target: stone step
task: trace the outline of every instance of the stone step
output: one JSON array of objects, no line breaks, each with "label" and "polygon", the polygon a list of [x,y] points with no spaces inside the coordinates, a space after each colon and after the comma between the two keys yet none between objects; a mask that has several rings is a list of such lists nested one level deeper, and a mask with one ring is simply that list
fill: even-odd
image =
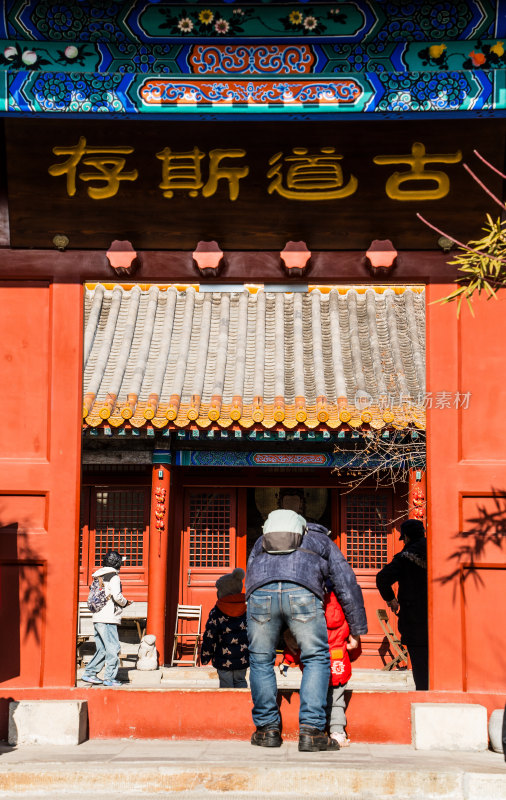
[{"label": "stone step", "polygon": [[[349,689],[356,691],[412,691],[415,689],[411,670],[384,671],[369,669],[355,669],[349,682]],[[200,688],[219,688],[218,674],[213,667],[163,667],[162,671],[161,686],[194,686]],[[275,673],[279,689],[295,690],[300,688],[302,674],[299,668],[290,668],[286,677],[282,676],[276,668]],[[246,678],[249,682],[249,671]]]},{"label": "stone step", "polygon": [[174,741],[92,740],[74,748],[29,747],[18,749],[2,748],[0,775],[0,797],[13,798],[73,796],[77,798],[101,797],[120,798],[176,797],[198,800],[216,797],[232,800],[251,800],[256,797],[278,800],[282,798],[352,800],[506,800],[505,768],[502,756],[490,752],[478,753],[420,752],[406,746],[352,744],[349,749],[331,753],[298,753],[296,742],[286,742],[278,749],[253,748],[248,742],[226,741]]},{"label": "stone step", "polygon": [[[135,669],[136,658],[131,654],[122,660],[122,668],[118,676],[122,680],[138,688],[146,687],[169,688],[219,689],[218,673],[212,666],[196,667],[163,667],[155,672],[149,672],[139,671]],[[380,670],[364,669],[355,669],[348,685],[349,689],[357,692],[414,691],[415,687],[410,670],[386,672]],[[302,674],[298,668],[290,668],[287,677],[283,677],[276,668],[275,672],[277,683],[279,689],[296,690],[300,688]],[[81,667],[77,674],[78,681],[84,671]],[[249,684],[249,670],[246,676]],[[103,677],[101,672],[98,677]]]}]

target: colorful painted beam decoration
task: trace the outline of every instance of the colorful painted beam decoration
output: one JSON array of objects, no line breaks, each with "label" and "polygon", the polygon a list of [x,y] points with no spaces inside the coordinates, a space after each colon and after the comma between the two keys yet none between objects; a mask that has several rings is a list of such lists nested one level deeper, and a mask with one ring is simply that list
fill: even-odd
[{"label": "colorful painted beam decoration", "polygon": [[246,115],[373,114],[396,116],[411,114],[506,113],[506,0],[447,2],[428,0],[410,4],[367,0],[339,3],[246,3],[158,3],[141,0],[132,3],[72,0],[64,3],[11,0],[4,4],[4,14],[0,21],[0,114],[62,114],[92,116],[105,113],[122,117],[177,115],[212,117],[241,113]]},{"label": "colorful painted beam decoration", "polygon": [[[322,468],[357,469],[357,458],[356,453],[328,452],[280,452],[234,451],[230,450],[178,450],[171,461],[177,466],[212,467],[277,467]],[[374,469],[385,463],[383,458],[371,456],[366,458],[360,457],[360,470]],[[153,463],[168,463],[164,458],[153,454]]]}]

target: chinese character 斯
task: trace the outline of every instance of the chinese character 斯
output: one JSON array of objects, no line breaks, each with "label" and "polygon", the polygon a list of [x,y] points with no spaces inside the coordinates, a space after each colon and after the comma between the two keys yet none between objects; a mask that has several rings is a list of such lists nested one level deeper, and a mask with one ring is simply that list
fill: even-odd
[{"label": "chinese character \u65af", "polygon": [[[450,182],[446,173],[438,171],[427,171],[423,168],[428,163],[436,162],[441,163],[458,163],[463,158],[460,150],[453,154],[426,155],[425,146],[419,142],[414,142],[411,149],[412,155],[400,155],[396,156],[380,155],[373,158],[375,164],[407,164],[411,165],[411,170],[403,172],[394,172],[388,179],[385,187],[386,193],[391,199],[408,201],[413,200],[434,200],[443,198],[448,194],[450,187]],[[400,185],[407,181],[433,181],[438,185],[434,188],[402,189]]]},{"label": "chinese character \u65af", "polygon": [[123,172],[126,160],[118,154],[131,154],[135,149],[131,147],[87,147],[86,137],[80,137],[77,145],[72,147],[54,147],[52,152],[56,155],[69,155],[68,159],[62,163],[51,165],[48,170],[49,174],[53,176],[67,175],[67,194],[71,197],[76,194],[76,172],[79,164],[96,168],[97,172],[82,172],[77,176],[84,181],[103,181],[106,185],[102,187],[88,186],[88,196],[94,199],[106,199],[117,194],[120,180],[135,181],[139,175],[137,169],[127,172]]},{"label": "chinese character \u65af", "polygon": [[234,202],[239,194],[239,180],[249,174],[249,166],[237,167],[220,163],[226,158],[241,158],[246,155],[246,151],[238,148],[220,149],[214,149],[209,152],[209,176],[206,184],[202,179],[201,162],[206,155],[195,146],[192,151],[176,153],[167,147],[155,155],[162,161],[162,182],[158,185],[163,191],[163,196],[167,198],[173,198],[174,191],[187,189],[190,197],[197,197],[201,188],[203,197],[209,197],[217,191],[219,179],[228,181],[229,199]]},{"label": "chinese character \u65af", "polygon": [[[343,186],[343,172],[339,161],[344,157],[335,153],[335,147],[324,147],[320,148],[321,155],[308,155],[308,148],[294,147],[292,151],[293,155],[287,156],[281,161],[283,152],[277,153],[269,159],[270,168],[266,176],[272,179],[268,187],[268,194],[276,192],[284,198],[299,200],[330,200],[342,198],[349,196],[357,190],[358,180],[352,175],[347,184]],[[283,186],[283,163],[290,163],[286,172],[286,184]]]}]

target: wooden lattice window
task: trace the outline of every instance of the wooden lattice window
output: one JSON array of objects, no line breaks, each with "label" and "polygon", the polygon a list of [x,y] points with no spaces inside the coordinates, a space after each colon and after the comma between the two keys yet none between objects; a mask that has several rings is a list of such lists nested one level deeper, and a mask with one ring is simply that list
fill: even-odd
[{"label": "wooden lattice window", "polygon": [[137,597],[129,599],[143,599],[147,586],[150,498],[149,487],[134,487],[96,486],[94,487],[83,487],[81,505],[80,562],[80,599],[85,600],[86,588],[91,582],[93,572],[101,566],[103,557],[108,550],[118,550],[125,558],[121,570],[121,577],[124,584],[135,585],[139,591]]},{"label": "wooden lattice window", "polygon": [[367,492],[357,492],[348,496],[346,500],[346,557],[351,566],[355,569],[372,569],[379,570],[388,562],[387,543],[389,504],[389,498],[385,493]]},{"label": "wooden lattice window", "polygon": [[143,566],[144,554],[144,499],[145,495],[144,491],[120,490],[107,490],[96,491],[95,548],[95,566],[100,566],[104,555],[110,550],[118,550],[125,558],[123,565],[127,567]]},{"label": "wooden lattice window", "polygon": [[231,514],[231,494],[209,493],[192,493],[190,497],[189,520],[189,567],[230,567],[230,536]]}]

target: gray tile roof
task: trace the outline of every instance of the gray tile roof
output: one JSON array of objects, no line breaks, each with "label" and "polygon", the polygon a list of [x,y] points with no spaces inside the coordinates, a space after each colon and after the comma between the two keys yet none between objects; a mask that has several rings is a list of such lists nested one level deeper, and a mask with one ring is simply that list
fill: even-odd
[{"label": "gray tile roof", "polygon": [[370,424],[378,428],[390,423],[399,428],[412,424],[424,428],[425,362],[425,293],[421,287],[369,288],[316,287],[307,293],[249,292],[198,293],[193,287],[151,286],[147,288],[97,285],[85,288],[84,417],[91,426],[107,420],[116,427],[127,421],[138,427],[150,420],[157,427],[198,425],[203,428],[215,421],[224,426],[235,422],[246,428],[256,424],[269,428],[279,424],[287,428]]}]

